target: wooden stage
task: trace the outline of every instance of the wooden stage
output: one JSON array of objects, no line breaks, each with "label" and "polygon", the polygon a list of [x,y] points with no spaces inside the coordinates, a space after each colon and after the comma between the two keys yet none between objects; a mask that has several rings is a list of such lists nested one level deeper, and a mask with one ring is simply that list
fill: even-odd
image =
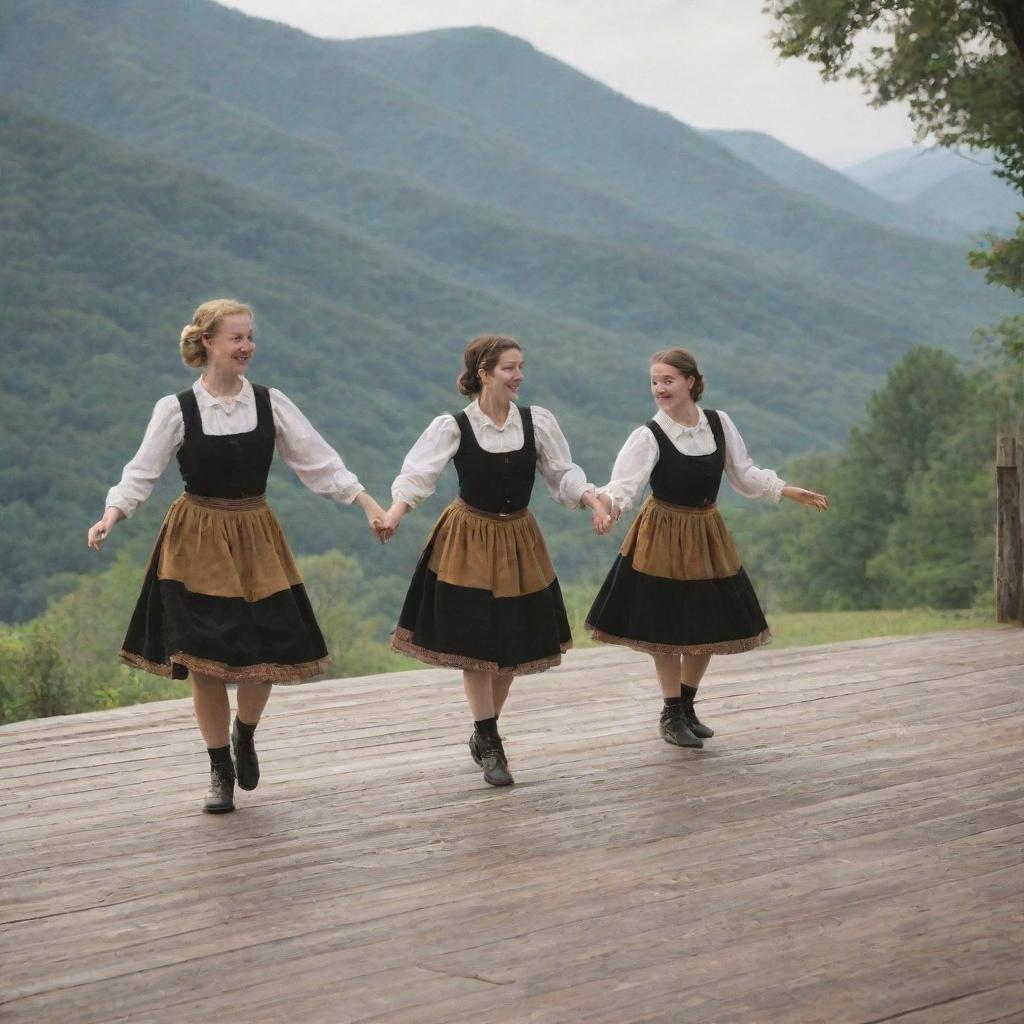
[{"label": "wooden stage", "polygon": [[558,670],[517,682],[503,727],[518,785],[506,791],[485,787],[466,750],[467,716],[455,672],[436,670],[320,683],[278,691],[258,735],[265,779],[232,816],[203,816],[205,757],[185,701],[0,727],[0,1020],[8,1024],[112,1024],[116,1022],[247,1024],[636,1024],[640,1023],[978,1024],[1024,1020],[1024,816],[1021,738],[1024,725],[1024,631],[1006,628],[726,656],[712,663],[700,711],[720,732],[702,752],[671,748],[656,735],[659,702],[648,659],[622,649],[576,651]]}]

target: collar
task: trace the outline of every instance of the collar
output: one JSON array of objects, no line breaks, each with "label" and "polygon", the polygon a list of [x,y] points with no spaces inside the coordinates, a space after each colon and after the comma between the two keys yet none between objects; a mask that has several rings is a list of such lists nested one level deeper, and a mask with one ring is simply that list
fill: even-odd
[{"label": "collar", "polygon": [[521,427],[521,417],[518,406],[514,403],[510,404],[509,413],[503,425],[499,426],[480,408],[478,400],[475,400],[464,410],[474,426],[480,428],[485,427],[498,433],[502,433],[514,427]]},{"label": "collar", "polygon": [[193,387],[193,391],[196,397],[200,410],[216,407],[219,407],[229,414],[239,405],[246,406],[254,404],[254,393],[252,387],[247,378],[243,377],[241,391],[231,399],[217,398],[210,394],[203,385],[200,377],[195,380]]},{"label": "collar", "polygon": [[704,410],[698,406],[699,412],[699,418],[697,424],[691,427],[685,426],[676,422],[664,411],[659,409],[654,416],[654,420],[671,440],[675,441],[684,436],[691,437],[695,435],[708,425]]}]

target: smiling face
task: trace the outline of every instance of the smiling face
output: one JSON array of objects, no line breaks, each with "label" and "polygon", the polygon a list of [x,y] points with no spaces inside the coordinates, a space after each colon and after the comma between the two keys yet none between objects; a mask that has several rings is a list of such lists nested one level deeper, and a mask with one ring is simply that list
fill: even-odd
[{"label": "smiling face", "polygon": [[514,402],[518,395],[518,390],[524,379],[524,357],[521,349],[512,347],[501,352],[492,370],[481,369],[479,373],[482,386],[482,397],[486,395],[501,402]]},{"label": "smiling face", "polygon": [[207,367],[217,373],[244,375],[255,350],[252,319],[247,313],[234,313],[223,317],[220,326],[214,334],[203,334],[203,343],[207,356]]},{"label": "smiling face", "polygon": [[689,411],[694,404],[691,395],[695,380],[693,376],[684,375],[678,368],[666,363],[655,363],[650,367],[651,390],[658,407],[674,418],[680,413]]}]

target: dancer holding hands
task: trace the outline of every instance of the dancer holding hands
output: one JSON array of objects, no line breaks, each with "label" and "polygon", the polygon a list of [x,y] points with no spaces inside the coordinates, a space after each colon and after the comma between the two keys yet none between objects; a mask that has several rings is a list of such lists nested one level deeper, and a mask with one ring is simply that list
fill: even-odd
[{"label": "dancer holding hands", "polygon": [[572,462],[569,447],[553,415],[541,407],[515,404],[524,376],[524,353],[515,338],[484,334],[469,342],[457,388],[472,402],[459,414],[444,414],[433,420],[410,450],[392,487],[393,503],[381,526],[384,538],[394,532],[404,514],[432,493],[447,462],[454,461],[459,481],[459,497],[440,515],[415,571],[392,640],[393,648],[427,663],[461,669],[474,727],[468,746],[487,783],[502,787],[513,782],[496,723],[515,676],[542,671],[559,663],[572,640],[559,585],[541,532],[528,506],[538,469],[553,499],[569,508],[590,507],[595,529],[602,533],[610,527],[610,499],[599,500],[580,467]]},{"label": "dancer holding hands", "polygon": [[[275,449],[309,489],[344,504],[358,503],[375,533],[385,513],[298,409],[281,391],[249,383],[245,376],[255,350],[251,307],[225,298],[201,304],[181,333],[180,352],[186,365],[203,371],[190,389],[158,400],[138,453],[125,467],[120,482],[108,492],[104,516],[89,529],[88,545],[98,551],[116,524],[135,513],[175,454],[184,480],[184,492],[171,506],[161,528],[119,658],[128,664],[163,677],[191,678],[195,715],[210,758],[210,785],[202,810],[213,814],[234,810],[234,788],[255,789],[260,775],[253,737],[274,683],[296,683],[324,673],[328,664],[327,649],[284,534],[264,495]],[[237,684],[238,712],[229,736],[230,712],[226,684]]]},{"label": "dancer holding hands", "polygon": [[659,729],[666,742],[685,747],[699,747],[715,732],[696,715],[694,698],[712,655],[748,651],[771,640],[760,604],[716,504],[723,471],[735,491],[747,498],[789,499],[822,512],[829,506],[826,496],[787,484],[772,471],[754,465],[742,438],[727,413],[697,406],[705,386],[693,354],[675,346],[655,353],[650,360],[651,389],[658,410],[653,419],[632,432],[616,458],[610,483],[600,491],[612,499],[615,517],[629,509],[649,481],[652,492],[628,531],[618,555],[591,608],[585,625],[597,641],[627,646],[652,655],[664,702]]}]

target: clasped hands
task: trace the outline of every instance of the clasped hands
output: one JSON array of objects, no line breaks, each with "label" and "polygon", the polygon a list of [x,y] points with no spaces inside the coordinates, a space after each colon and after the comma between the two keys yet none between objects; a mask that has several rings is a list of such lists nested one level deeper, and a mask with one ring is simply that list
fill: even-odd
[{"label": "clasped hands", "polygon": [[601,535],[605,534],[611,530],[618,517],[610,496],[604,493],[597,494],[591,492],[583,498],[584,504],[591,508],[593,529],[596,534]]},{"label": "clasped hands", "polygon": [[386,512],[373,498],[368,498],[362,505],[369,527],[381,544],[385,544],[396,534],[401,518],[410,507],[405,501],[395,501]]}]

